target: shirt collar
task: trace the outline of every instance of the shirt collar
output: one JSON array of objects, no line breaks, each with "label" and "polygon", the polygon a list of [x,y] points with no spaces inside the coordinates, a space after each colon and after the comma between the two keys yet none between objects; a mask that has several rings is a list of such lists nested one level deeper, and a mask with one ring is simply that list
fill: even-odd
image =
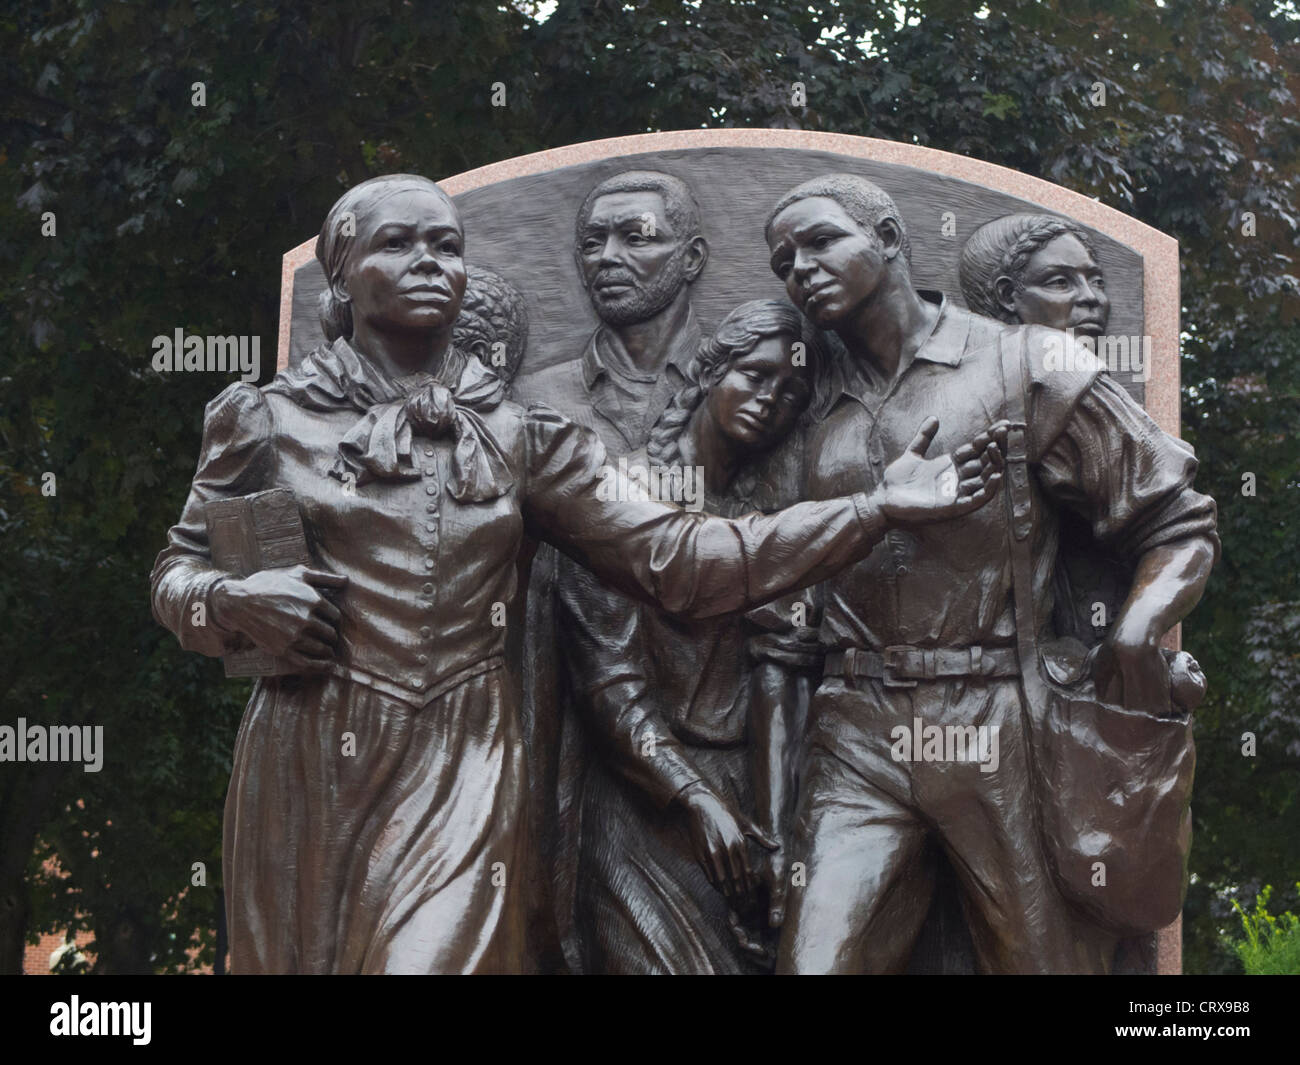
[{"label": "shirt collar", "polygon": [[[665,366],[673,366],[684,378],[688,366],[696,354],[702,337],[693,306],[688,304],[686,324],[672,339],[669,345]],[[589,392],[603,374],[609,372],[600,353],[601,344],[607,343],[608,327],[602,324],[592,335],[582,357],[582,373],[585,386]]]},{"label": "shirt collar", "polygon": [[449,347],[437,375],[417,374],[395,380],[370,359],[357,352],[346,339],[340,338],[314,349],[297,367],[279,372],[267,388],[313,410],[353,409],[365,411],[378,404],[403,397],[427,381],[436,380],[458,395],[463,393],[481,398],[490,395],[492,383],[483,375],[501,382],[475,358],[454,347]]},{"label": "shirt collar", "polygon": [[[902,373],[906,373],[912,363],[919,360],[954,367],[961,363],[967,346],[969,330],[969,316],[954,308],[943,293],[935,290],[916,290],[923,301],[938,305],[938,315],[929,333],[909,362],[903,366]],[[840,392],[858,400],[867,393],[878,391],[869,381],[867,375],[860,363],[840,346],[841,383]]]},{"label": "shirt collar", "polygon": [[954,309],[942,292],[931,290],[918,290],[918,294],[924,300],[938,305],[939,313],[931,332],[913,358],[955,367],[962,362],[967,344],[969,329],[969,316]]}]

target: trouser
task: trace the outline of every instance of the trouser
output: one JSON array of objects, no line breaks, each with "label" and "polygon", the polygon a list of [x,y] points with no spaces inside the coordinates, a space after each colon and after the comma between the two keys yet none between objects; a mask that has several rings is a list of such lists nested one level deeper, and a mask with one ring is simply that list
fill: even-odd
[{"label": "trouser", "polygon": [[[1055,888],[1044,856],[1035,819],[1028,747],[1018,678],[921,681],[911,688],[886,688],[880,680],[829,678],[813,699],[800,776],[800,796],[790,855],[792,883],[776,968],[785,973],[895,973],[904,971],[933,896],[936,854],[942,851],[955,871],[979,971],[993,973],[1108,972],[1116,939],[1078,920]],[[947,739],[949,726],[983,726],[988,758],[953,759],[962,750]],[[933,738],[927,724],[946,729],[940,746],[903,747],[902,732]]]}]

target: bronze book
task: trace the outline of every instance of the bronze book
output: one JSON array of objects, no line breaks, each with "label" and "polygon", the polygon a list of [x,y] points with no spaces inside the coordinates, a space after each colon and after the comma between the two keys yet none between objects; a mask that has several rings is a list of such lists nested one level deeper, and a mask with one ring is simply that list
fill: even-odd
[{"label": "bronze book", "polygon": [[[293,492],[284,487],[239,497],[208,502],[204,507],[213,564],[239,578],[261,570],[311,563],[310,554],[302,521]],[[269,676],[298,672],[294,667],[240,637],[240,642],[223,659],[226,677]]]}]

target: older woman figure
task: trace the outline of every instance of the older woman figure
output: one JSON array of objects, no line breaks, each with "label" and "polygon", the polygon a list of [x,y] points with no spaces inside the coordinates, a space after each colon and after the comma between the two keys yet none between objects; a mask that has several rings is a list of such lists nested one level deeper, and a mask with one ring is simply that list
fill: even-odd
[{"label": "older woman figure", "polygon": [[[619,595],[571,560],[561,559],[557,575],[561,643],[570,654],[576,707],[594,747],[581,787],[573,926],[584,971],[598,973],[732,974],[763,971],[774,946],[768,924],[785,886],[779,846],[793,797],[793,757],[809,692],[807,673],[821,664],[815,630],[790,624],[795,605],[688,623]],[[735,308],[701,347],[687,370],[687,382],[662,415],[646,447],[626,457],[631,470],[678,471],[706,512],[730,516],[775,508],[795,495],[795,483],[784,484],[781,444],[810,405],[823,357],[814,330],[793,306],[783,301],[755,300]]]},{"label": "older woman figure", "polygon": [[[1069,329],[1094,345],[1107,331],[1111,304],[1094,246],[1083,227],[1052,215],[1017,213],[996,218],[977,229],[964,246],[960,262],[960,284],[969,309],[1006,322]],[[1062,514],[1060,534],[1061,549],[1053,577],[1055,630],[1091,646],[1103,635],[1095,621],[1099,604],[1106,619],[1118,616],[1132,584],[1126,568],[1099,548],[1086,525],[1075,514]],[[939,915],[927,928],[923,941],[928,956],[939,960],[932,965],[947,971],[965,971],[972,965],[968,944],[952,933],[961,919],[951,876],[941,880],[934,912]],[[1182,653],[1170,665],[1186,685],[1179,693],[1189,708],[1199,702],[1205,682],[1192,656]],[[1155,948],[1139,939],[1120,940],[1115,967],[1117,972],[1147,969],[1152,962],[1142,956]]]},{"label": "older woman figure", "polygon": [[1049,215],[1021,213],[1002,216],[980,227],[964,245],[960,262],[960,286],[970,310],[1009,323],[1039,324],[1063,330],[1072,328],[1077,335],[1095,340],[1105,333],[1111,305],[1091,241],[1080,225]]},{"label": "older woman figure", "polygon": [[[528,537],[546,538],[630,592],[697,617],[743,609],[820,578],[866,553],[891,521],[940,517],[976,507],[988,498],[997,444],[932,461],[909,449],[882,493],[803,505],[773,516],[706,520],[654,501],[607,503],[598,493],[605,456],[594,437],[545,408],[523,409],[503,401],[500,378],[449,343],[465,288],[462,225],[450,199],[426,178],[396,175],[367,181],[344,194],[326,218],[316,249],[328,281],[321,314],[330,341],[262,389],[237,383],[208,405],[200,460],[188,501],[152,573],[154,613],[190,649],[219,656],[239,637],[292,662],[297,673],[258,679],[238,734],[225,817],[224,860],[233,969],[240,972],[412,972],[515,971],[524,968],[522,889],[529,857],[522,825],[523,757],[512,687],[503,680],[504,619],[516,592],[516,561]],[[313,564],[231,577],[212,566],[203,504],[272,488],[293,490],[311,546]]]}]

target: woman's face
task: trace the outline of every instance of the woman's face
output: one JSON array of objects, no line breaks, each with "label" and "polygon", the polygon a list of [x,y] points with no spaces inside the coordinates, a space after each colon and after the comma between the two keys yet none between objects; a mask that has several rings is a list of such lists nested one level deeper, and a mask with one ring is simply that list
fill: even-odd
[{"label": "woman's face", "polygon": [[459,312],[466,284],[461,223],[454,207],[431,190],[411,186],[386,196],[362,212],[356,223],[360,246],[344,270],[343,286],[351,301],[354,322],[363,322],[374,331],[428,331],[449,328]]},{"label": "woman's face", "polygon": [[706,399],[707,411],[722,433],[749,451],[763,450],[776,444],[789,432],[798,416],[806,409],[811,397],[808,365],[793,365],[791,338],[785,337],[768,337],[760,341],[752,352],[731,362],[722,378],[710,390]]},{"label": "woman's face", "polygon": [[1095,338],[1105,334],[1110,306],[1100,268],[1085,246],[1074,235],[1064,234],[1050,240],[1030,257],[1021,278],[1021,287],[1016,288],[1008,278],[998,279],[999,300],[1023,323],[1044,325],[1059,329],[1073,328],[1076,334]]}]

